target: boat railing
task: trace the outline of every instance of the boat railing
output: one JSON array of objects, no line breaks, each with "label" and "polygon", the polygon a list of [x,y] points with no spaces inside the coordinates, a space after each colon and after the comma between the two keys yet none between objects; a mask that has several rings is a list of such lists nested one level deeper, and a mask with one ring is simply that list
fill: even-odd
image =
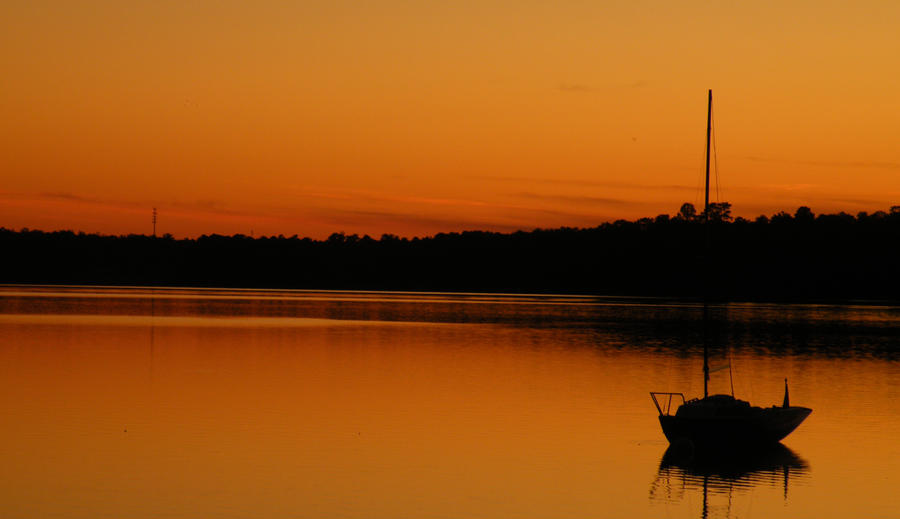
[{"label": "boat railing", "polygon": [[[672,410],[673,398],[677,396],[681,398],[681,404],[685,404],[685,398],[682,392],[650,392],[651,397],[661,417],[662,416],[670,416]],[[659,400],[658,397],[663,397]]]}]

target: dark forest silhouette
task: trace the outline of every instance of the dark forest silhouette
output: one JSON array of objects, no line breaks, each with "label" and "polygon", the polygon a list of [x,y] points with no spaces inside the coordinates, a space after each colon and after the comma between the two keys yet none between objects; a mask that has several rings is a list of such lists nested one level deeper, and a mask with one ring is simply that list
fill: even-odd
[{"label": "dark forest silhouette", "polygon": [[[279,288],[403,290],[644,295],[691,297],[701,293],[703,217],[691,204],[684,204],[676,216],[663,215],[631,221],[620,220],[590,228],[565,228],[504,233],[469,231],[409,239],[386,234],[377,239],[337,233],[326,239],[205,235],[192,240],[140,235],[114,236],[59,231],[51,232],[0,229],[0,283],[153,285]],[[713,296],[728,299],[803,300],[899,299],[900,289],[900,206],[870,214],[815,214],[807,207],[750,220],[732,217],[728,202],[710,205],[712,248],[709,277]]]}]

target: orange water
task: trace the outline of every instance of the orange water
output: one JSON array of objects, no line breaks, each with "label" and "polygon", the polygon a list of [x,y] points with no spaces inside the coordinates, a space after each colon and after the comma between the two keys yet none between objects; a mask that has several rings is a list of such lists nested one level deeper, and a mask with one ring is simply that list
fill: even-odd
[{"label": "orange water", "polygon": [[[734,475],[711,474],[704,478],[683,467],[659,467],[666,446],[648,392],[674,390],[694,396],[703,389],[694,331],[697,306],[669,301],[565,297],[404,294],[5,287],[0,292],[0,516],[13,517],[700,517],[705,503],[708,517],[890,517],[900,515],[900,406],[900,354],[894,341],[900,314],[894,307],[736,305],[718,309],[718,363],[732,362],[736,395],[763,406],[781,402],[784,376],[790,379],[792,404],[813,407],[811,418],[784,441],[797,461],[789,467],[748,467]],[[728,369],[714,374],[713,390],[729,392]]]}]

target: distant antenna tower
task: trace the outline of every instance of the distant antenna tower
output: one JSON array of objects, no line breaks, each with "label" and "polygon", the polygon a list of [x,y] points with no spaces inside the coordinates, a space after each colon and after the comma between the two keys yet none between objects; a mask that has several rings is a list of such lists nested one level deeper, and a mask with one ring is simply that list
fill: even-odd
[{"label": "distant antenna tower", "polygon": [[153,234],[153,237],[156,237],[156,233],[157,215],[157,209],[158,208],[154,207],[152,213]]}]

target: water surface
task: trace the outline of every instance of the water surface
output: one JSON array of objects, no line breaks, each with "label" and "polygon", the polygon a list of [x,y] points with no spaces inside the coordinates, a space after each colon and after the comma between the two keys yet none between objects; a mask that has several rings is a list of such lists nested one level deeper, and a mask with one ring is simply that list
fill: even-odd
[{"label": "water surface", "polygon": [[[790,379],[792,404],[813,407],[814,413],[772,456],[724,466],[669,457],[648,391],[702,392],[699,309],[695,303],[654,299],[553,296],[57,287],[0,287],[0,397],[4,417],[0,431],[0,515],[11,517],[624,517],[728,517],[893,517],[899,509],[900,447],[897,329],[900,308],[874,305],[728,305],[713,309],[714,366],[732,364],[735,394],[760,406],[781,403],[784,377]],[[728,369],[713,374],[712,390],[730,392]]]}]

